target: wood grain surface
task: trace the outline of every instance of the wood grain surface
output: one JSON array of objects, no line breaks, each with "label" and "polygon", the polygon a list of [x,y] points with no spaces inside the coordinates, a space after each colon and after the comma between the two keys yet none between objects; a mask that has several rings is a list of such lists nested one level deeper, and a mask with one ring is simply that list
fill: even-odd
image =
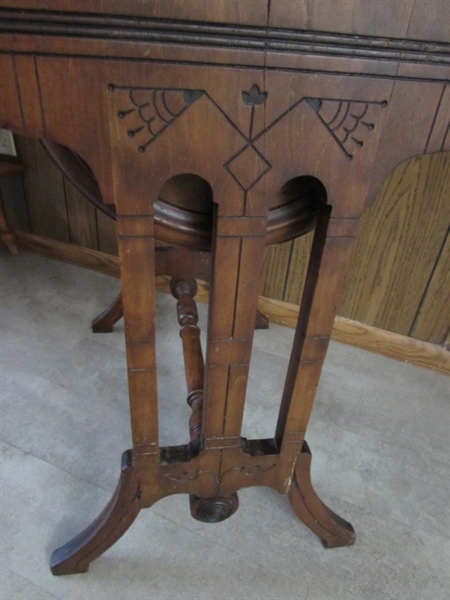
[{"label": "wood grain surface", "polygon": [[[408,0],[380,5],[369,0],[311,2],[307,0],[218,0],[113,2],[56,0],[35,2],[0,0],[0,126],[27,138],[49,140],[70,150],[98,190],[94,207],[114,206],[109,217],[116,222],[126,349],[132,449],[125,453],[117,490],[98,518],[83,532],[52,553],[52,574],[81,573],[127,531],[139,511],[174,493],[190,494],[191,514],[202,521],[219,522],[235,513],[240,488],[265,485],[287,495],[296,514],[329,548],[354,544],[354,528],[326,507],[315,493],[310,477],[311,456],[305,436],[355,242],[357,226],[366,206],[376,225],[360,231],[357,250],[347,286],[351,310],[406,334],[427,322],[422,314],[444,268],[441,261],[448,228],[449,156],[417,156],[450,149],[448,137],[450,47],[435,19],[445,22],[448,11],[435,0]],[[275,252],[276,293],[289,300],[302,295],[274,438],[247,440],[241,434],[266,245],[291,241],[315,230],[309,254],[308,239]],[[53,234],[66,250],[66,260],[75,261],[73,241],[91,246],[88,263],[102,269],[108,262],[101,248],[95,210],[84,206],[78,192],[66,184],[63,172],[85,196],[80,180],[63,169],[48,168],[43,151],[25,141],[31,159],[26,165],[25,186],[32,233],[47,241]],[[203,391],[202,416],[188,445],[159,446],[159,415],[156,361],[155,276],[170,275],[178,306],[189,393]],[[208,193],[183,209],[164,198],[164,186],[180,176],[202,182]],[[207,339],[204,365],[199,347],[193,303],[196,281],[204,275],[209,283]],[[182,213],[184,226],[193,225],[192,239],[174,215]],[[373,201],[383,181],[382,201]],[[355,339],[368,336],[356,326]],[[159,240],[175,247],[157,249]],[[396,343],[377,341],[392,350]]]},{"label": "wood grain surface", "polygon": [[[450,331],[450,243],[449,238],[450,208],[450,152],[420,156],[399,165],[381,188],[375,202],[363,215],[359,228],[356,245],[339,311],[342,316],[374,327],[438,344],[445,343]],[[17,137],[19,155],[27,168],[22,183],[20,177],[6,177],[0,183],[5,210],[9,223],[15,228],[111,254],[117,254],[115,223],[84,200],[67,179],[63,178],[36,142]],[[266,248],[260,292],[263,297],[294,304],[300,301],[312,238],[311,233],[294,240]]]},{"label": "wood grain surface", "polygon": [[[448,349],[450,342],[450,335],[446,335],[446,340],[441,346],[390,332],[339,316],[335,320],[332,335],[332,339],[355,347],[440,373],[450,375],[450,353]],[[16,235],[21,248],[51,258],[86,268],[118,278],[120,277],[119,262],[116,256],[53,240],[27,232],[17,231]],[[258,310],[269,318],[270,322],[291,328],[296,328],[299,309],[298,304],[291,303],[260,296],[258,302]],[[158,275],[155,280],[156,289],[167,294],[171,293],[170,282],[172,277],[164,275]],[[199,280],[196,301],[208,304],[209,296],[209,284]],[[87,320],[93,316],[87,314]]]},{"label": "wood grain surface", "polygon": [[[448,281],[444,264],[448,259],[448,248],[443,248],[450,220],[450,153],[425,155],[400,164],[386,181],[372,207],[366,211],[361,220],[357,240],[357,246],[350,268],[345,291],[339,310],[340,315],[386,330],[437,343],[443,342],[450,323],[448,308],[444,300],[435,304],[436,292],[442,297],[449,296]],[[444,312],[434,309],[438,306],[444,306]]]}]

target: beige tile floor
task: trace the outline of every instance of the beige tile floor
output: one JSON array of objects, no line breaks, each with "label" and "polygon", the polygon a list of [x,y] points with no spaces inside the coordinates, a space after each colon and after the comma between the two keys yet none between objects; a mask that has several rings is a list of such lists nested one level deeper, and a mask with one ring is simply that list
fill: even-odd
[{"label": "beige tile floor", "polygon": [[[53,577],[47,566],[52,549],[85,527],[106,504],[117,482],[121,452],[130,446],[122,323],[118,324],[113,335],[92,335],[89,320],[104,308],[119,290],[117,280],[24,252],[14,258],[1,248],[0,253],[1,314],[1,441],[2,445],[1,502],[1,600],[113,600],[184,599],[413,600],[445,600],[450,598],[450,527],[449,378],[332,342],[307,437],[313,452],[313,481],[323,500],[355,525],[357,541],[354,547],[325,551],[315,537],[296,519],[285,498],[266,488],[251,488],[240,492],[240,510],[229,520],[217,525],[205,525],[190,518],[187,497],[172,496],[143,511],[125,536],[82,575]],[[293,331],[273,325],[268,332],[256,332],[244,433],[249,437],[272,436]],[[184,381],[173,299],[160,294],[157,299],[159,392],[161,399],[161,439],[164,444],[187,442],[188,409],[184,400]]]}]

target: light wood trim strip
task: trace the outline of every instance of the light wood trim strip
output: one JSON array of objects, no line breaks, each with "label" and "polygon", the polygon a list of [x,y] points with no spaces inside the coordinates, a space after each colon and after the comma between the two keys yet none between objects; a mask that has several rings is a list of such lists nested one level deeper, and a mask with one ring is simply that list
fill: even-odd
[{"label": "light wood trim strip", "polygon": [[[438,345],[416,339],[370,326],[365,324],[338,316],[335,320],[331,339],[338,342],[343,343],[396,360],[427,369],[443,374],[450,375],[450,352]],[[268,316],[271,322],[293,328],[295,327],[299,309],[296,305],[266,298],[260,297],[258,306],[259,310]]]},{"label": "light wood trim strip", "polygon": [[109,254],[68,243],[58,241],[39,235],[16,230],[16,238],[19,244],[22,248],[49,258],[58,260],[116,277],[120,277],[119,258]]},{"label": "light wood trim strip", "polygon": [[335,323],[332,336],[333,340],[347,344],[413,365],[425,368],[443,374],[450,375],[450,352],[438,345],[416,339],[366,325],[362,323],[339,317]]},{"label": "light wood trim strip", "polygon": [[[370,326],[338,316],[335,321],[332,336],[333,340],[413,365],[428,369],[443,374],[450,375],[450,352],[440,346]],[[116,277],[119,277],[119,262],[117,257],[108,254],[74,245],[52,240],[46,237],[21,231],[15,231],[20,247],[38,254]],[[259,310],[268,316],[271,322],[285,326],[295,328],[298,316],[298,306],[260,296],[258,304]],[[196,301],[208,302],[208,284],[200,282]],[[157,276],[156,280],[157,290],[169,293],[169,277]]]}]

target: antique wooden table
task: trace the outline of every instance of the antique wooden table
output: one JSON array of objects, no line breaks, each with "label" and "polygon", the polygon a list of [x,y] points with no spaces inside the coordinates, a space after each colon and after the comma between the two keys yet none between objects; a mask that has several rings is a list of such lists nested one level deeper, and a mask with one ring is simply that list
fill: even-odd
[{"label": "antique wooden table", "polygon": [[[388,3],[365,0],[164,0],[76,0],[0,0],[0,126],[19,134],[50,140],[73,150],[94,173],[104,204],[115,206],[121,265],[133,448],[123,454],[120,482],[108,506],[89,528],[52,554],[52,571],[56,574],[82,572],[124,533],[140,510],[172,493],[189,493],[193,517],[215,523],[236,511],[239,488],[267,484],[288,497],[295,512],[329,547],[354,543],[354,528],[323,505],[312,488],[309,473],[311,455],[304,438],[359,218],[388,173],[404,158],[450,148],[450,46],[449,41],[450,3],[438,0],[400,0]],[[254,440],[240,437],[263,255],[266,244],[291,239],[313,228],[315,233],[305,289],[274,438]],[[154,276],[161,271],[172,276],[172,292],[177,297],[191,414],[191,442],[171,447],[159,447],[154,315]],[[209,279],[211,286],[205,363],[200,348],[194,300],[196,277]],[[171,244],[171,248],[155,252],[155,239]]]}]

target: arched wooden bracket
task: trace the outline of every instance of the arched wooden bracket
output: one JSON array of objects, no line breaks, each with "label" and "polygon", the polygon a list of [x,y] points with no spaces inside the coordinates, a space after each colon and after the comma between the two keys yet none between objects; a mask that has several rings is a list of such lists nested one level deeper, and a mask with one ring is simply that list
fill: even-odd
[{"label": "arched wooden bracket", "polygon": [[312,485],[310,476],[311,454],[308,444],[304,441],[302,451],[297,460],[291,487],[288,493],[289,500],[294,511],[300,520],[319,537],[326,548],[340,547],[353,545],[355,541],[355,532],[352,525],[337,515],[324,504],[317,495]]},{"label": "arched wooden bracket", "polygon": [[129,450],[123,453],[120,479],[117,487],[110,501],[98,517],[87,528],[74,538],[53,552],[51,559],[51,570],[54,575],[61,575],[87,572],[90,563],[102,554],[111,546],[128,530],[140,511],[140,486],[133,463],[133,452]]}]

